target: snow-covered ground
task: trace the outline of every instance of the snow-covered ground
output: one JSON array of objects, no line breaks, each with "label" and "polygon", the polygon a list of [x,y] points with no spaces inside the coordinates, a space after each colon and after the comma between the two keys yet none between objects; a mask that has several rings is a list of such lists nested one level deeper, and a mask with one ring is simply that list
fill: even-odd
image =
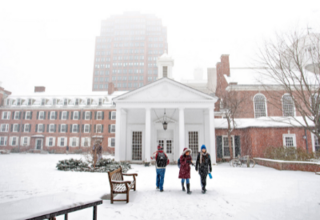
[{"label": "snow-covered ground", "polygon": [[[109,200],[105,200],[103,204],[98,207],[98,219],[194,219],[309,219],[320,219],[320,176],[310,172],[290,171],[278,171],[274,169],[258,166],[252,169],[231,167],[227,164],[213,166],[213,179],[208,179],[208,194],[202,195],[200,189],[200,179],[197,173],[192,168],[191,188],[193,192],[191,196],[181,191],[181,186],[178,177],[178,167],[174,165],[167,167],[163,194],[155,189],[155,168],[135,164],[129,172],[138,172],[137,191],[130,193],[130,203],[118,202],[112,205]],[[48,155],[26,154],[11,154],[9,155],[0,155],[0,203],[50,194],[67,192],[84,194],[98,198],[105,194],[109,193],[109,186],[107,173],[87,173],[58,171],[55,167],[58,160],[70,158],[80,158],[80,155]],[[68,219],[92,219],[92,208],[70,214]]]}]

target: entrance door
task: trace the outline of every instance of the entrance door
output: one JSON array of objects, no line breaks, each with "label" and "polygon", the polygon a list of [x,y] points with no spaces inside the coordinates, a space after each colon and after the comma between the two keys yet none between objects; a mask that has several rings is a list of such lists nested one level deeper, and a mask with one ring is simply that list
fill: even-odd
[{"label": "entrance door", "polygon": [[197,158],[198,153],[199,149],[199,144],[198,139],[199,141],[198,135],[198,131],[189,131],[188,133],[189,147],[192,151],[192,160],[196,160]]},{"label": "entrance door", "polygon": [[164,151],[167,155],[169,160],[172,161],[173,157],[173,144],[172,140],[158,140],[158,145],[162,147]]},{"label": "entrance door", "polygon": [[43,141],[42,139],[36,139],[36,148],[37,150],[41,150],[42,149],[42,145]]},{"label": "entrance door", "polygon": [[138,131],[133,131],[132,134],[132,160],[137,161],[141,161],[142,159],[142,132]]}]

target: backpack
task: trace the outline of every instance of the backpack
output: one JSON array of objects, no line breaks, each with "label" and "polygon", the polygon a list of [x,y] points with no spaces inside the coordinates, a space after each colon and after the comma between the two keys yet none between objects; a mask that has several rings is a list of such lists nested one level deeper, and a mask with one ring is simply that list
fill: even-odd
[{"label": "backpack", "polygon": [[178,167],[180,168],[181,164],[180,161],[180,157],[177,162]]},{"label": "backpack", "polygon": [[164,152],[159,152],[156,159],[157,167],[166,167],[167,163],[167,158]]}]

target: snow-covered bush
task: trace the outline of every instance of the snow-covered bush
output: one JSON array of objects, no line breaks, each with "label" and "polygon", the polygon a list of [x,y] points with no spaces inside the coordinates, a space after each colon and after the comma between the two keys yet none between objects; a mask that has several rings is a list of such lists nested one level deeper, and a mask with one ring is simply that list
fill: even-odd
[{"label": "snow-covered bush", "polygon": [[123,162],[117,162],[112,159],[107,159],[103,158],[97,163],[95,168],[94,168],[87,162],[80,159],[75,159],[71,158],[71,159],[62,160],[57,163],[56,167],[58,170],[69,171],[73,171],[94,172],[109,172],[118,169],[121,165],[123,172],[127,172],[131,167],[129,163]]},{"label": "snow-covered bush", "polygon": [[299,161],[304,161],[309,160],[315,158],[315,154],[314,153],[310,153],[303,149],[298,147],[267,147],[264,154],[265,158],[280,160]]}]

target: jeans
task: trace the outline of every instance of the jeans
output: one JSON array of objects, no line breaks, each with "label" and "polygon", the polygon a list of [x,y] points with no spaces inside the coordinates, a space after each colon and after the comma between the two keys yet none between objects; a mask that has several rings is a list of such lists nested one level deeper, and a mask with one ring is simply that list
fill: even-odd
[{"label": "jeans", "polygon": [[190,183],[190,179],[185,179],[181,179],[181,183],[184,184],[185,180],[186,180],[186,184],[189,184]]},{"label": "jeans", "polygon": [[200,174],[199,172],[200,177],[200,181],[202,189],[204,187],[205,189],[206,185],[206,182],[207,174]]},{"label": "jeans", "polygon": [[166,169],[156,169],[157,176],[156,177],[156,185],[159,189],[160,187],[160,190],[163,190],[163,188],[165,173]]}]

